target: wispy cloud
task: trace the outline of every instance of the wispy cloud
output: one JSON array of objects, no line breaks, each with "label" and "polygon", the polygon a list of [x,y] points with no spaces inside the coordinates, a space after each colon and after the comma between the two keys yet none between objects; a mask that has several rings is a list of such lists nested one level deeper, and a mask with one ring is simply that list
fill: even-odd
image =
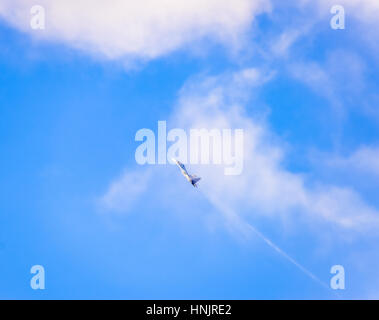
[{"label": "wispy cloud", "polygon": [[289,72],[292,77],[308,86],[317,95],[326,99],[330,106],[341,119],[347,118],[351,112],[356,112],[378,119],[379,115],[377,108],[378,96],[374,93],[376,89],[376,84],[369,81],[368,67],[361,56],[354,52],[349,52],[349,50],[333,50],[327,54],[325,61],[308,61],[306,60],[290,63]]},{"label": "wispy cloud", "polygon": [[101,209],[112,212],[117,213],[126,213],[130,211],[135,203],[142,194],[147,191],[150,177],[150,171],[146,170],[126,170],[119,178],[112,182],[105,194],[100,198],[98,202]]},{"label": "wispy cloud", "polygon": [[[199,128],[240,128],[244,130],[244,170],[240,176],[224,176],[222,167],[218,165],[208,165],[198,166],[194,169],[202,178],[201,189],[209,201],[222,212],[236,212],[226,218],[230,222],[234,221],[239,226],[249,212],[265,217],[274,217],[289,221],[300,213],[303,221],[331,223],[341,228],[355,231],[376,230],[379,226],[379,212],[373,207],[365,202],[353,188],[323,184],[318,181],[290,171],[284,165],[286,154],[283,145],[261,116],[251,116],[254,112],[247,113],[248,108],[254,108],[249,103],[250,92],[258,91],[261,85],[272,79],[272,73],[252,68],[233,73],[210,77],[205,76],[195,77],[182,88],[176,108],[170,121],[182,129]],[[129,206],[127,199],[145,190],[145,182],[136,191],[130,182],[131,177],[127,175],[116,182],[104,198],[110,208],[122,208],[125,200]]]},{"label": "wispy cloud", "polygon": [[328,160],[327,158],[326,164],[331,167],[338,168],[344,170],[354,171],[379,177],[379,147],[363,146],[346,156],[334,156],[328,155]]},{"label": "wispy cloud", "polygon": [[379,212],[363,201],[357,192],[349,188],[343,188],[331,185],[321,185],[316,181],[309,181],[300,174],[294,173],[284,167],[285,150],[277,140],[274,134],[263,121],[249,117],[245,111],[250,107],[241,92],[256,91],[260,83],[264,83],[267,76],[254,69],[256,76],[253,82],[247,76],[244,81],[240,81],[247,70],[234,74],[225,75],[213,78],[198,79],[193,83],[188,84],[182,92],[175,119],[182,127],[189,128],[193,127],[216,128],[244,128],[245,149],[244,158],[245,164],[243,173],[239,176],[223,176],[217,166],[204,166],[198,168],[200,175],[204,177],[202,188],[210,200],[227,211],[232,208],[237,212],[243,212],[248,211],[270,216],[276,216],[286,219],[291,219],[291,213],[302,212],[303,217],[312,220],[319,220],[331,222],[341,227],[356,230],[375,228],[379,227]]}]

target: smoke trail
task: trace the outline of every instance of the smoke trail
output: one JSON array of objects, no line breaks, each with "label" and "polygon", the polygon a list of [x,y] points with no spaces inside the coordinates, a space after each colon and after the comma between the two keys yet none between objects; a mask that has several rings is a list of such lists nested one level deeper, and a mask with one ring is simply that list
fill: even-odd
[{"label": "smoke trail", "polygon": [[310,277],[310,278],[324,287],[328,289],[329,289],[328,285],[323,282],[312,273],[281,249],[254,227],[252,225],[248,224],[247,223],[247,227],[260,237],[263,240],[272,248],[282,256],[294,265],[305,274]]},{"label": "smoke trail", "polygon": [[318,278],[311,272],[299,263],[269,239],[257,229],[253,226],[242,220],[234,211],[222,206],[208,195],[206,195],[202,190],[201,192],[205,197],[211,203],[222,212],[228,221],[230,221],[234,228],[235,226],[246,235],[247,235],[246,229],[254,233],[264,241],[268,245],[288,261],[298,268],[301,271],[310,278],[325,288],[329,290],[329,286]]}]

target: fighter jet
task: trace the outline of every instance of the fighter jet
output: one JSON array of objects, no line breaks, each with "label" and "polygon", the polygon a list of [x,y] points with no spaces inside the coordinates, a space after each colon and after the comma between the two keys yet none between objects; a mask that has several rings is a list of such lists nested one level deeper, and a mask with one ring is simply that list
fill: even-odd
[{"label": "fighter jet", "polygon": [[184,165],[179,161],[175,159],[172,159],[177,165],[180,168],[181,172],[186,179],[195,187],[197,188],[197,182],[202,178],[195,176],[197,175],[189,175]]}]

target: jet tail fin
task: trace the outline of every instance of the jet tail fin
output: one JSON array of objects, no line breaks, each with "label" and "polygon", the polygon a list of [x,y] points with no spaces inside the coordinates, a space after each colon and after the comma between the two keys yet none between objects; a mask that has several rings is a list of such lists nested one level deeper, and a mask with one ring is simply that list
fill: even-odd
[{"label": "jet tail fin", "polygon": [[197,182],[201,180],[201,178],[196,176],[191,176],[191,181],[193,185],[197,187],[196,184]]}]

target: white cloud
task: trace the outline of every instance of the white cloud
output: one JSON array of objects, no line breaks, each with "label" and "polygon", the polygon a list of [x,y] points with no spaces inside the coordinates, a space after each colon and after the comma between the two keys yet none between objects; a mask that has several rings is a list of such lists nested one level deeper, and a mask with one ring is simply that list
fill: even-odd
[{"label": "white cloud", "polygon": [[336,167],[343,169],[358,171],[362,173],[371,174],[369,175],[379,176],[379,148],[377,147],[362,146],[358,149],[346,157],[336,156],[329,157],[327,163],[329,166]]},{"label": "white cloud", "polygon": [[112,182],[107,191],[99,200],[99,204],[103,210],[119,213],[124,213],[129,211],[141,195],[147,190],[148,184],[150,177],[150,172],[146,170],[130,170],[124,172],[121,177],[116,180]]},{"label": "white cloud", "polygon": [[[345,50],[335,50],[328,53],[325,60],[320,62],[308,61],[301,61],[290,63],[288,69],[291,76],[307,85],[318,95],[327,99],[330,105],[339,116],[347,116],[350,111],[357,111],[363,114],[371,116],[378,117],[377,102],[377,97],[374,92],[375,88],[375,84],[369,82],[367,78],[367,73],[368,67],[360,56],[355,53]],[[363,95],[366,99],[361,99]]]},{"label": "white cloud", "polygon": [[272,41],[270,45],[272,53],[277,56],[283,57],[287,56],[291,47],[298,39],[300,37],[305,33],[305,30],[300,31],[298,30],[294,30],[290,29],[292,30],[287,30],[280,34],[278,38],[276,38]]},{"label": "white cloud", "polygon": [[[291,172],[283,165],[285,158],[285,148],[260,116],[248,116],[246,110],[250,107],[248,103],[251,93],[259,90],[259,86],[272,78],[274,74],[255,69],[245,69],[236,73],[228,73],[214,77],[196,76],[182,88],[176,108],[169,122],[173,126],[189,130],[190,128],[223,129],[227,128],[244,130],[244,169],[242,174],[237,176],[225,176],[221,165],[205,165],[191,166],[190,170],[202,177],[199,189],[216,209],[222,213],[232,228],[247,232],[250,227],[245,221],[254,216],[277,218],[287,222],[300,217],[311,225],[315,222],[334,224],[345,230],[360,231],[379,228],[379,212],[363,200],[357,192],[348,187],[344,188],[307,179],[301,174]],[[149,190],[144,181],[140,182],[139,173],[132,173],[133,180],[128,174],[113,185],[103,198],[109,208],[127,211],[130,207],[129,199]],[[183,181],[162,176],[166,175],[156,170],[153,180],[172,181]],[[131,180],[138,184],[142,183],[142,187],[134,186]],[[188,192],[184,192],[181,196],[185,197]],[[179,206],[185,200],[181,199]]]},{"label": "white cloud", "polygon": [[321,185],[314,181],[309,181],[299,174],[293,173],[283,166],[285,155],[284,149],[264,122],[247,116],[245,111],[248,107],[247,102],[247,92],[256,91],[258,86],[271,78],[255,69],[248,69],[239,73],[201,79],[196,78],[184,87],[173,122],[184,128],[244,128],[245,149],[244,154],[244,172],[239,176],[223,176],[221,167],[213,166],[199,166],[196,170],[203,179],[200,187],[209,200],[218,208],[239,224],[247,212],[286,219],[291,219],[292,214],[301,212],[304,219],[326,221],[351,230],[362,230],[379,227],[379,212],[362,200],[358,193],[351,189],[338,187],[331,185]]},{"label": "white cloud", "polygon": [[24,31],[43,38],[59,41],[72,47],[81,49],[111,59],[150,59],[158,57],[177,49],[203,39],[208,39],[229,46],[238,46],[244,35],[248,31],[255,16],[260,13],[270,9],[269,0],[194,0],[190,1],[162,0],[158,1],[152,0],[133,1],[129,0],[101,0],[97,1],[89,0],[41,0],[37,3],[46,9],[46,29],[42,32],[37,32],[30,28],[30,9],[36,2],[31,0],[2,0],[0,4],[0,15],[9,22]]}]

